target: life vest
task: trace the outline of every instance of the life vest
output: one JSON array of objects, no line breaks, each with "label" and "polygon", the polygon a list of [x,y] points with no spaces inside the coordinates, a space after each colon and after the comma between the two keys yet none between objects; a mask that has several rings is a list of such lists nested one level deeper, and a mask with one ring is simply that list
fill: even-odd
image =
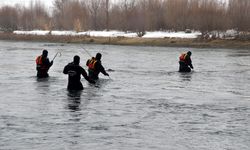
[{"label": "life vest", "polygon": [[42,56],[38,56],[36,59],[36,64],[38,65],[42,65]]},{"label": "life vest", "polygon": [[95,58],[92,58],[92,59],[88,61],[88,68],[94,70],[95,69],[95,65],[97,61]]},{"label": "life vest", "polygon": [[43,57],[42,56],[39,56],[36,58],[36,62],[37,68],[41,69],[45,70],[43,69],[48,69],[48,67],[47,66],[43,64]]},{"label": "life vest", "polygon": [[180,55],[182,56],[179,57],[179,60],[185,62],[186,61],[186,57],[187,55],[188,54],[184,53]]}]

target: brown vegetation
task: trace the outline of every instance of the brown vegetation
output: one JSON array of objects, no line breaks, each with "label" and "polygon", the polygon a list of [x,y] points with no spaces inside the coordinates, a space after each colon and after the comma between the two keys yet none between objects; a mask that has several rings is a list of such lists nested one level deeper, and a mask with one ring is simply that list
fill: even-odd
[{"label": "brown vegetation", "polygon": [[78,36],[61,36],[45,35],[47,36],[41,35],[19,35],[11,33],[0,33],[0,40],[5,40],[26,41],[51,42],[68,43],[76,43],[97,44],[102,44],[123,45],[134,45],[139,46],[137,45],[146,46],[157,46],[178,47],[187,47],[208,48],[236,48],[234,49],[241,48],[239,49],[245,48],[249,49],[250,45],[250,41],[240,40],[232,39],[234,40],[225,40],[221,39],[209,40],[190,39],[168,38],[151,39],[147,38],[133,38],[119,37],[115,38],[105,37],[100,37]]},{"label": "brown vegetation", "polygon": [[36,1],[35,3],[31,3],[28,7],[20,6],[10,7],[12,6],[4,6],[0,8],[0,29],[5,31],[43,29],[56,30],[77,30],[75,31],[114,29],[125,31],[135,31],[142,34],[144,31],[165,30],[182,30],[189,29],[198,30],[204,33],[215,30],[224,31],[228,29],[236,29],[240,31],[250,31],[250,0],[228,0],[228,3],[223,3],[223,1],[213,0],[121,0],[115,3],[110,0],[55,0],[53,10],[46,10],[46,8],[41,1]]}]

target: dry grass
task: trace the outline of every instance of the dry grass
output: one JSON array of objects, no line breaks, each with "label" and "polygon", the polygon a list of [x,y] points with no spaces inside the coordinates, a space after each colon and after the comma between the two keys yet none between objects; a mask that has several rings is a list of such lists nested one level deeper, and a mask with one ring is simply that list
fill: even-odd
[{"label": "dry grass", "polygon": [[0,40],[6,40],[27,41],[49,42],[71,43],[81,43],[92,44],[90,43],[97,44],[102,44],[123,45],[133,45],[154,46],[179,47],[188,47],[209,48],[236,48],[234,49],[240,48],[249,49],[250,47],[250,41],[232,40],[223,40],[219,39],[215,40],[208,40],[190,39],[168,38],[151,39],[149,38],[132,38],[118,37],[114,38],[100,37],[77,36],[55,36],[49,35],[45,36],[37,35],[18,35],[10,33],[0,33]]}]

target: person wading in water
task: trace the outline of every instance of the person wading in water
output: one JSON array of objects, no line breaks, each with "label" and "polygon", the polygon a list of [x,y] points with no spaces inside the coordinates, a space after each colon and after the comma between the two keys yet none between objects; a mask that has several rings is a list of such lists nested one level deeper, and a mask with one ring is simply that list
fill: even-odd
[{"label": "person wading in water", "polygon": [[43,50],[42,55],[37,57],[36,59],[36,63],[37,77],[40,78],[45,78],[49,77],[48,71],[51,66],[53,65],[53,61],[50,62],[48,58],[47,59],[48,53],[48,51],[47,50]]},{"label": "person wading in water", "polygon": [[110,76],[109,75],[105,70],[101,63],[101,58],[102,56],[99,52],[98,54],[97,52],[96,57],[92,57],[92,59],[87,60],[86,65],[87,67],[88,65],[88,74],[90,78],[94,80],[98,80],[99,78],[98,76],[100,72],[106,76]]},{"label": "person wading in water", "polygon": [[65,66],[63,72],[64,74],[68,74],[68,84],[67,89],[70,90],[82,90],[84,89],[82,84],[80,80],[81,80],[81,75],[90,83],[95,84],[95,81],[89,78],[87,75],[86,71],[79,65],[80,61],[80,57],[76,55],[77,56],[74,56],[73,60],[74,61]]},{"label": "person wading in water", "polygon": [[181,54],[181,56],[179,58],[179,72],[191,72],[191,69],[194,69],[192,63],[191,57],[192,53],[189,51],[186,53]]}]

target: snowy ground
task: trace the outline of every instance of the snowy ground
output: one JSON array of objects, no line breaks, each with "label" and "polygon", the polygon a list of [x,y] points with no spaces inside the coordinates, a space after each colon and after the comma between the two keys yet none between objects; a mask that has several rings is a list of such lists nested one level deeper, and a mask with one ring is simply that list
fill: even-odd
[{"label": "snowy ground", "polygon": [[[51,35],[69,35],[74,36],[85,35],[93,37],[138,37],[137,33],[133,32],[129,32],[115,31],[94,31],[78,32],[78,33],[74,31],[52,31],[51,30]],[[178,32],[159,31],[154,31],[156,32],[146,32],[146,34],[141,38],[197,38],[197,37],[202,34],[199,32],[186,33],[182,31]],[[50,31],[36,30],[32,30],[34,31],[15,31],[12,33],[17,34],[38,35],[48,35],[50,32]]]}]

